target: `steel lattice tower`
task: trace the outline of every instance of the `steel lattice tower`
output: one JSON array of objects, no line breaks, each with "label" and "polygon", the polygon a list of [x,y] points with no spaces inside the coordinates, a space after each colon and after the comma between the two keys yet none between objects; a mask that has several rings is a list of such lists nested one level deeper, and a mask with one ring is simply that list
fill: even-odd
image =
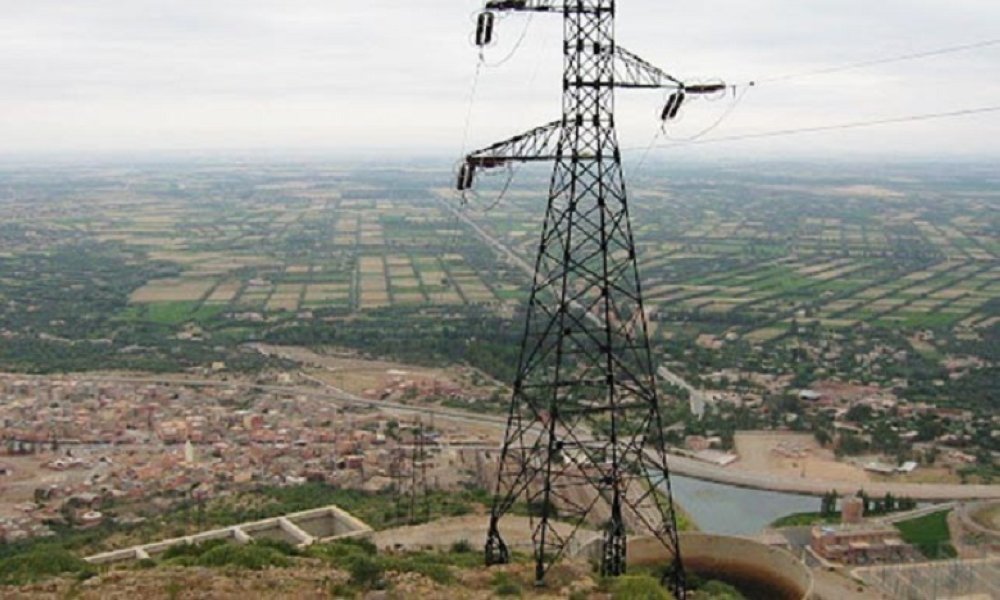
[{"label": "steel lattice tower", "polygon": [[413,427],[413,439],[408,457],[404,448],[394,452],[390,460],[389,474],[393,482],[392,489],[395,509],[394,520],[412,525],[430,520],[430,506],[429,487],[427,481],[427,465],[429,458],[426,448],[426,435],[422,420],[418,419]]},{"label": "steel lattice tower", "polygon": [[[615,88],[666,88],[675,90],[665,115],[681,103],[685,95],[720,91],[723,86],[686,86],[615,43],[616,0],[495,0],[488,2],[477,26],[477,44],[490,42],[495,11],[529,11],[562,14],[564,23],[564,58],[562,119],[468,155],[458,176],[458,190],[470,189],[477,169],[496,168],[509,162],[555,161],[508,421],[485,549],[487,564],[508,563],[511,553],[501,534],[502,519],[519,502],[526,502],[532,518],[536,581],[541,586],[549,569],[569,549],[579,527],[587,522],[602,528],[600,573],[616,577],[626,571],[626,538],[630,531],[655,536],[674,557],[669,583],[678,599],[687,597],[663,438],[662,424],[615,123]],[[553,525],[556,519],[569,523],[573,532],[560,531]]]}]

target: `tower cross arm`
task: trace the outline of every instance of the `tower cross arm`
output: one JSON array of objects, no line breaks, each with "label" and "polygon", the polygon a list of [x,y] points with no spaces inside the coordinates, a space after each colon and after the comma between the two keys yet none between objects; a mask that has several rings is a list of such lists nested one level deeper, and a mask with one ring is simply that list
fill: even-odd
[{"label": "tower cross arm", "polygon": [[610,8],[602,6],[600,2],[589,0],[583,2],[570,0],[491,0],[485,4],[485,10],[498,11],[504,11],[570,13],[597,13],[610,10]]},{"label": "tower cross arm", "polygon": [[562,128],[562,120],[557,120],[516,136],[471,153],[465,159],[466,163],[477,168],[489,168],[498,167],[508,162],[522,162],[555,160],[557,156],[558,145]]},{"label": "tower cross arm", "polygon": [[628,50],[618,46],[615,50],[613,65],[615,86],[623,88],[668,88],[679,89],[685,87],[682,82]]}]

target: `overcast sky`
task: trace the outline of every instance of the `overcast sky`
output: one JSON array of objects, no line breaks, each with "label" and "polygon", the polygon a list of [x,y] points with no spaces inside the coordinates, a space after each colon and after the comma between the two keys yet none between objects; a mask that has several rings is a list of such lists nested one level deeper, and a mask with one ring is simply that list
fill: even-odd
[{"label": "overcast sky", "polygon": [[[481,1],[465,0],[0,0],[0,153],[274,149],[323,152],[386,149],[396,153],[461,153],[477,56],[470,42],[474,13]],[[1000,4],[995,0],[709,0],[686,3],[661,0],[619,1],[618,43],[683,78],[742,83],[847,63],[1000,38]],[[988,48],[927,59],[755,87],[711,137],[1000,105],[1000,44]],[[511,61],[483,70],[471,110],[467,147],[476,148],[559,116],[560,17],[513,15],[498,24],[499,43],[487,52],[487,62],[501,61],[524,31],[524,40]],[[871,129],[708,145],[683,150],[702,154],[976,156],[1000,157],[1000,112],[975,117]],[[621,91],[618,106],[624,147],[645,147],[656,130],[661,93]],[[684,138],[716,120],[730,104],[723,101],[691,105],[671,135]]]}]

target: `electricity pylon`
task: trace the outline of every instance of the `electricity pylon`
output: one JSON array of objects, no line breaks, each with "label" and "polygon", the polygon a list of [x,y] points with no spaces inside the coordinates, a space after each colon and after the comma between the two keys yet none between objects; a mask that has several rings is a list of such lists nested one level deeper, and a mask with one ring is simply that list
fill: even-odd
[{"label": "electricity pylon", "polygon": [[[492,0],[477,23],[476,44],[489,44],[496,11],[527,11],[562,14],[564,22],[564,60],[562,118],[466,156],[458,175],[458,190],[471,188],[477,170],[500,167],[510,162],[555,161],[504,442],[502,449],[485,550],[487,565],[509,562],[511,553],[501,534],[502,519],[518,502],[526,502],[532,520],[536,584],[543,585],[546,573],[568,550],[581,525],[588,523],[602,528],[600,568],[603,575],[616,576],[625,572],[628,531],[651,535],[665,546],[674,559],[668,582],[679,600],[687,596],[663,437],[663,429],[615,125],[614,106],[615,88],[664,88],[674,90],[663,117],[673,118],[686,95],[724,91],[724,85],[688,86],[616,44],[614,33],[616,0]],[[555,527],[556,518],[568,524],[572,531]]]},{"label": "electricity pylon", "polygon": [[427,480],[427,465],[429,457],[426,447],[426,435],[422,421],[418,419],[413,428],[412,446],[407,457],[405,449],[398,449],[390,458],[390,476],[393,481],[393,492],[395,508],[394,519],[412,525],[430,520],[430,498]]}]

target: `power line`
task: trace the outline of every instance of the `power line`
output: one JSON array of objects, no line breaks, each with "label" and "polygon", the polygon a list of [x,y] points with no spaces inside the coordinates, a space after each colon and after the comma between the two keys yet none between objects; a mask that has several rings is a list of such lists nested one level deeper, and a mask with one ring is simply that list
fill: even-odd
[{"label": "power line", "polygon": [[851,70],[900,62],[915,60],[1000,45],[1000,38],[967,44],[947,47],[927,51],[905,54],[879,59],[873,59],[836,66],[828,67],[781,76],[756,80],[750,84],[773,83]]},{"label": "power line", "polygon": [[[852,122],[828,125],[779,130],[737,135],[719,138],[675,142],[670,144],[658,144],[655,148],[667,149],[690,145],[697,145],[777,137],[837,130],[844,130],[879,126],[893,124],[925,121],[961,117],[994,112],[1000,112],[1000,105],[937,113],[931,113],[873,120]],[[642,150],[642,147],[634,147],[627,150]]]},{"label": "power line", "polygon": [[529,14],[521,34],[508,54],[498,61],[493,63],[486,62],[484,55],[481,55],[481,59],[487,67],[492,68],[500,67],[510,61],[519,50],[526,37],[532,22],[533,14]]},{"label": "power line", "polygon": [[643,163],[651,149],[698,143],[711,143],[778,136],[829,130],[859,128],[901,122],[917,121],[967,115],[995,111],[997,107],[912,116],[890,119],[807,128],[767,132],[707,140],[700,139],[717,128],[732,114],[750,89],[762,84],[776,83],[809,77],[900,62],[916,60],[1000,45],[1000,37],[972,43],[952,46],[876,59],[866,60],[775,77],[754,80],[741,85],[732,86],[733,91],[738,94],[734,102],[717,121],[691,138],[675,140],[670,144],[656,144],[660,135],[655,136],[644,150],[643,157],[639,164]]}]

